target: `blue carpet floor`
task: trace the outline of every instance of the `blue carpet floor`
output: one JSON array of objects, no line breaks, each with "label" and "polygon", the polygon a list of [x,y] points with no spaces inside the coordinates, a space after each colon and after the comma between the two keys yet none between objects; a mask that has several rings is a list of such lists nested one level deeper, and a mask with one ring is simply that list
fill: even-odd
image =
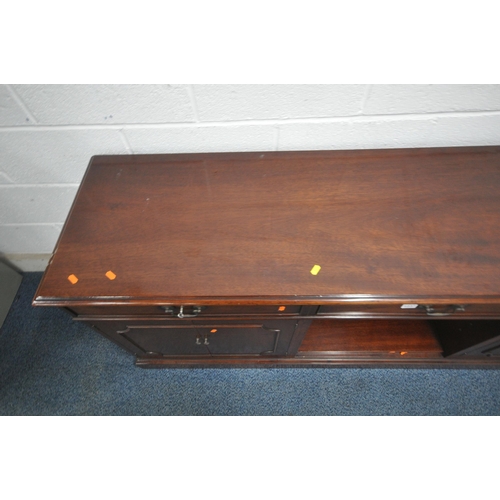
[{"label": "blue carpet floor", "polygon": [[500,370],[406,369],[283,368],[277,369],[200,369],[146,370],[135,367],[133,357],[86,326],[75,322],[65,312],[51,308],[32,308],[31,303],[42,273],[25,273],[18,295],[0,332],[0,415],[500,415]]}]

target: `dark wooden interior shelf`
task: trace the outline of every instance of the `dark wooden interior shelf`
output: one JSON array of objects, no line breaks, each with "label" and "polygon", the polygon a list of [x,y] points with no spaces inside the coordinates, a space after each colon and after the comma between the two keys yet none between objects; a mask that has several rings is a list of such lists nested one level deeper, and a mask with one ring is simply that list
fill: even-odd
[{"label": "dark wooden interior shelf", "polygon": [[500,146],[376,150],[94,156],[90,162],[51,259],[33,301],[33,306],[60,307],[134,355],[140,367],[217,366],[371,366],[500,367]]},{"label": "dark wooden interior shelf", "polygon": [[442,348],[435,336],[430,322],[415,320],[362,320],[342,319],[340,320],[320,320],[314,321],[303,339],[298,354],[303,356],[311,354],[317,355],[322,354],[329,355],[335,353],[342,353],[347,356],[351,353],[375,354],[379,356],[384,355],[392,357],[419,357],[423,356],[442,357]]}]

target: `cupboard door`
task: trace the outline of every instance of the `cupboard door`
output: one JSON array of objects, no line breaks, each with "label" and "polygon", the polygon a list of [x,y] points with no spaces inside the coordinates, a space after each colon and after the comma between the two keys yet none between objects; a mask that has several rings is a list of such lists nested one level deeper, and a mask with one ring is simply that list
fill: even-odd
[{"label": "cupboard door", "polygon": [[464,357],[500,356],[500,321],[481,320],[459,321],[435,321],[431,322],[436,337],[442,346],[444,357]]},{"label": "cupboard door", "polygon": [[493,345],[489,346],[483,348],[481,354],[487,356],[500,356],[500,337]]},{"label": "cupboard door", "polygon": [[500,357],[500,335],[489,340],[465,349],[461,351],[454,354],[453,357],[465,356],[482,357],[484,356],[489,357]]},{"label": "cupboard door", "polygon": [[132,350],[138,354],[163,355],[205,355],[209,356],[224,355],[286,355],[296,326],[296,322],[279,320],[243,322],[227,322],[204,324],[195,324],[187,322],[125,320],[123,321],[99,321],[93,322],[94,326],[109,336],[115,337],[128,344]]}]

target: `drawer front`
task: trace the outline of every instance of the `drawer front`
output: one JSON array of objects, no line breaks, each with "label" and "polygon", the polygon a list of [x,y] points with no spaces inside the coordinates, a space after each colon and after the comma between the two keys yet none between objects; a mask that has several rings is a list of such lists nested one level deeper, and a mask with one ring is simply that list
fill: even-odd
[{"label": "drawer front", "polygon": [[318,312],[318,316],[343,318],[342,317],[362,318],[391,317],[408,317],[415,318],[420,317],[430,319],[438,319],[443,318],[448,319],[474,317],[494,318],[495,317],[500,318],[500,305],[490,304],[450,304],[446,305],[420,304],[371,304],[349,303],[350,304],[320,306]]},{"label": "drawer front", "polygon": [[275,315],[282,316],[299,315],[302,306],[291,305],[283,306],[194,306],[182,306],[182,311],[180,306],[128,306],[87,306],[69,307],[70,310],[79,315],[114,316],[130,316],[135,315],[140,316],[159,315],[176,318],[183,318],[213,316],[252,316]]},{"label": "drawer front", "polygon": [[216,322],[186,321],[142,321],[138,320],[124,321],[112,321],[98,320],[91,324],[110,338],[114,338],[122,345],[126,345],[133,352],[137,354],[162,355],[204,355],[208,356],[225,355],[286,355],[296,327],[296,322],[292,320],[231,322],[227,321]]}]

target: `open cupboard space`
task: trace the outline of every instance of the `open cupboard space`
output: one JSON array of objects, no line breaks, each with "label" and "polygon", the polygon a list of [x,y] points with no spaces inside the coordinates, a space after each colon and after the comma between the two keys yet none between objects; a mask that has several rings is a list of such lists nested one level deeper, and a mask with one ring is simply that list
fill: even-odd
[{"label": "open cupboard space", "polygon": [[296,356],[305,359],[320,359],[326,362],[346,363],[350,361],[370,362],[384,359],[389,362],[404,363],[414,360],[421,362],[425,360],[430,363],[443,362],[454,364],[466,361],[480,360],[484,357],[500,356],[500,321],[478,320],[474,321],[454,320],[405,320],[377,319],[373,320],[361,319],[315,320],[305,336]]}]

